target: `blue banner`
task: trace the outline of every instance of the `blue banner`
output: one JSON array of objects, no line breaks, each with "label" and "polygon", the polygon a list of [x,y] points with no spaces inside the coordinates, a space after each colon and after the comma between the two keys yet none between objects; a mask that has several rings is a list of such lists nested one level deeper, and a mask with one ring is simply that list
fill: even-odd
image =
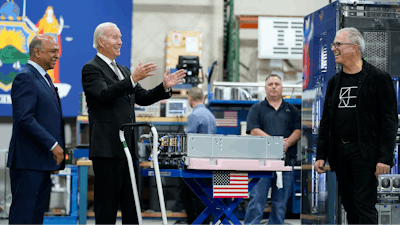
[{"label": "blue banner", "polygon": [[130,67],[131,49],[132,16],[133,8],[132,1],[117,1],[119,2],[96,0],[85,1],[79,0],[58,1],[54,0],[37,0],[33,1],[23,0],[0,0],[0,116],[12,116],[12,107],[10,94],[13,80],[18,72],[25,66],[29,58],[29,43],[36,34],[44,33],[54,36],[58,41],[61,55],[54,69],[48,72],[59,91],[64,117],[77,117],[79,110],[79,94],[82,90],[81,79],[81,72],[83,65],[95,56],[96,51],[93,47],[93,34],[97,25],[104,22],[112,22],[117,24],[122,34],[122,44],[121,54],[116,60],[120,64]]}]

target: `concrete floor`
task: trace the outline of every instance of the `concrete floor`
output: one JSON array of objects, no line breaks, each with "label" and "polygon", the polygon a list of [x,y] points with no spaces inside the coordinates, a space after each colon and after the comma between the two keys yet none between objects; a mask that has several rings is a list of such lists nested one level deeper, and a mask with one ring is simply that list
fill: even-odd
[{"label": "concrete floor", "polygon": [[[160,218],[155,218],[150,219],[148,218],[144,218],[143,220],[143,224],[162,224],[162,219]],[[296,225],[302,224],[300,223],[302,222],[298,219],[287,219],[286,221],[285,219],[285,224]],[[6,219],[0,219],[0,224],[8,224],[8,220]],[[169,219],[167,223],[173,225],[177,220],[175,219]],[[88,219],[87,222],[87,224],[95,224],[95,223],[94,219]],[[269,220],[265,219],[261,221],[261,224],[267,224]],[[118,219],[116,224],[122,224],[121,220],[119,219]],[[241,222],[243,223],[242,219]]]}]

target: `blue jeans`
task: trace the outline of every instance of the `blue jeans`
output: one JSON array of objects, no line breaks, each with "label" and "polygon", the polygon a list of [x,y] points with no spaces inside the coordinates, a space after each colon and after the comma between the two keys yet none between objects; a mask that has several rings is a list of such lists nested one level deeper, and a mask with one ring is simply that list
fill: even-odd
[{"label": "blue jeans", "polygon": [[250,201],[248,206],[246,212],[244,220],[244,224],[259,224],[263,217],[265,205],[268,199],[268,192],[270,187],[272,187],[271,198],[272,204],[268,224],[283,224],[285,219],[287,201],[292,194],[292,189],[294,181],[294,170],[286,172],[282,172],[283,188],[279,189],[276,186],[276,176],[275,172],[273,178],[261,178],[251,191],[250,194]]}]

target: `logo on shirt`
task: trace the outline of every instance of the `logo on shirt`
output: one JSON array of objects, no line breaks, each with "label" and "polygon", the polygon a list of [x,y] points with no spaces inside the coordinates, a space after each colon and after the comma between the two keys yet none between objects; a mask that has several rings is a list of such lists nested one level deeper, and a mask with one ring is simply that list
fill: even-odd
[{"label": "logo on shirt", "polygon": [[350,87],[342,87],[340,91],[339,98],[339,103],[338,108],[355,108],[356,106],[356,102],[357,96],[356,94],[358,86],[352,86]]}]

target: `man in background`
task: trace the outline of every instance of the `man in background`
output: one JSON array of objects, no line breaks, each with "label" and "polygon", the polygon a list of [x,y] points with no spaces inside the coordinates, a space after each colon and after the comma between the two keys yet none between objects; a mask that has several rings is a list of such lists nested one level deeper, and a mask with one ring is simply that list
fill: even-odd
[{"label": "man in background", "polygon": [[[161,83],[151,90],[144,90],[138,82],[149,76],[153,75],[157,67],[153,62],[142,65],[141,60],[132,74],[127,67],[117,64],[115,60],[120,54],[122,44],[120,31],[116,24],[107,22],[97,26],[93,38],[93,47],[97,50],[97,54],[92,60],[85,64],[82,70],[82,83],[86,98],[89,116],[89,128],[90,138],[89,157],[92,161],[95,176],[94,189],[94,207],[96,224],[115,224],[119,205],[121,207],[122,219],[122,224],[138,224],[138,221],[127,160],[119,136],[119,129],[124,123],[135,123],[134,103],[143,106],[150,105],[160,100],[170,98],[172,93],[171,88],[177,84],[183,82],[185,75],[184,69],[171,74],[168,68]],[[124,132],[125,138],[132,155],[135,172],[139,172],[137,145],[132,127],[125,127]]]},{"label": "man in background", "polygon": [[[301,117],[299,112],[295,106],[283,100],[282,95],[282,83],[280,77],[274,74],[267,76],[265,89],[266,93],[266,99],[253,105],[250,109],[247,119],[247,129],[246,133],[256,136],[284,136],[283,146],[283,150],[285,154],[285,166],[294,166],[296,160],[297,148],[297,142],[301,137]],[[277,178],[276,173],[273,178],[261,178],[250,192],[250,201],[245,214],[244,224],[259,224],[263,217],[265,205],[268,199],[268,194],[270,187],[272,188],[271,201],[271,210],[268,222],[270,224],[283,224],[285,219],[287,202],[292,193],[292,188],[294,181],[294,170],[290,171],[282,172],[283,188],[277,188]]]},{"label": "man in background", "polygon": [[[214,116],[210,110],[206,108],[203,102],[204,96],[202,89],[196,87],[192,87],[188,92],[188,101],[190,105],[193,109],[192,113],[188,117],[186,125],[186,133],[216,134],[216,120]],[[187,221],[178,221],[178,223],[183,223],[192,224],[205,208],[204,204],[182,179],[180,179],[180,184],[178,192],[184,205],[187,216]],[[204,223],[209,223],[209,219],[205,219]]]},{"label": "man in background", "polygon": [[329,80],[326,91],[322,117],[318,134],[317,151],[316,161],[313,168],[319,173],[323,173],[326,160],[328,160],[332,171],[336,172],[339,194],[347,214],[347,224],[374,224],[378,223],[377,211],[375,207],[377,200],[377,177],[382,174],[388,174],[393,163],[393,154],[398,124],[398,117],[396,96],[392,80],[389,74],[384,72],[362,59],[361,55],[365,48],[365,42],[360,32],[354,28],[343,28],[337,32],[335,39],[330,48],[334,54],[335,61],[343,66],[342,70]]},{"label": "man in background", "polygon": [[41,34],[34,37],[29,46],[29,59],[25,68],[18,73],[13,82],[11,93],[13,113],[13,130],[9,150],[7,166],[10,170],[12,201],[9,216],[9,224],[42,224],[47,203],[48,196],[50,195],[51,184],[50,173],[56,174],[65,167],[64,154],[64,124],[60,101],[57,91],[50,77],[45,71],[53,69],[59,57],[59,48],[57,43],[53,37]]}]

